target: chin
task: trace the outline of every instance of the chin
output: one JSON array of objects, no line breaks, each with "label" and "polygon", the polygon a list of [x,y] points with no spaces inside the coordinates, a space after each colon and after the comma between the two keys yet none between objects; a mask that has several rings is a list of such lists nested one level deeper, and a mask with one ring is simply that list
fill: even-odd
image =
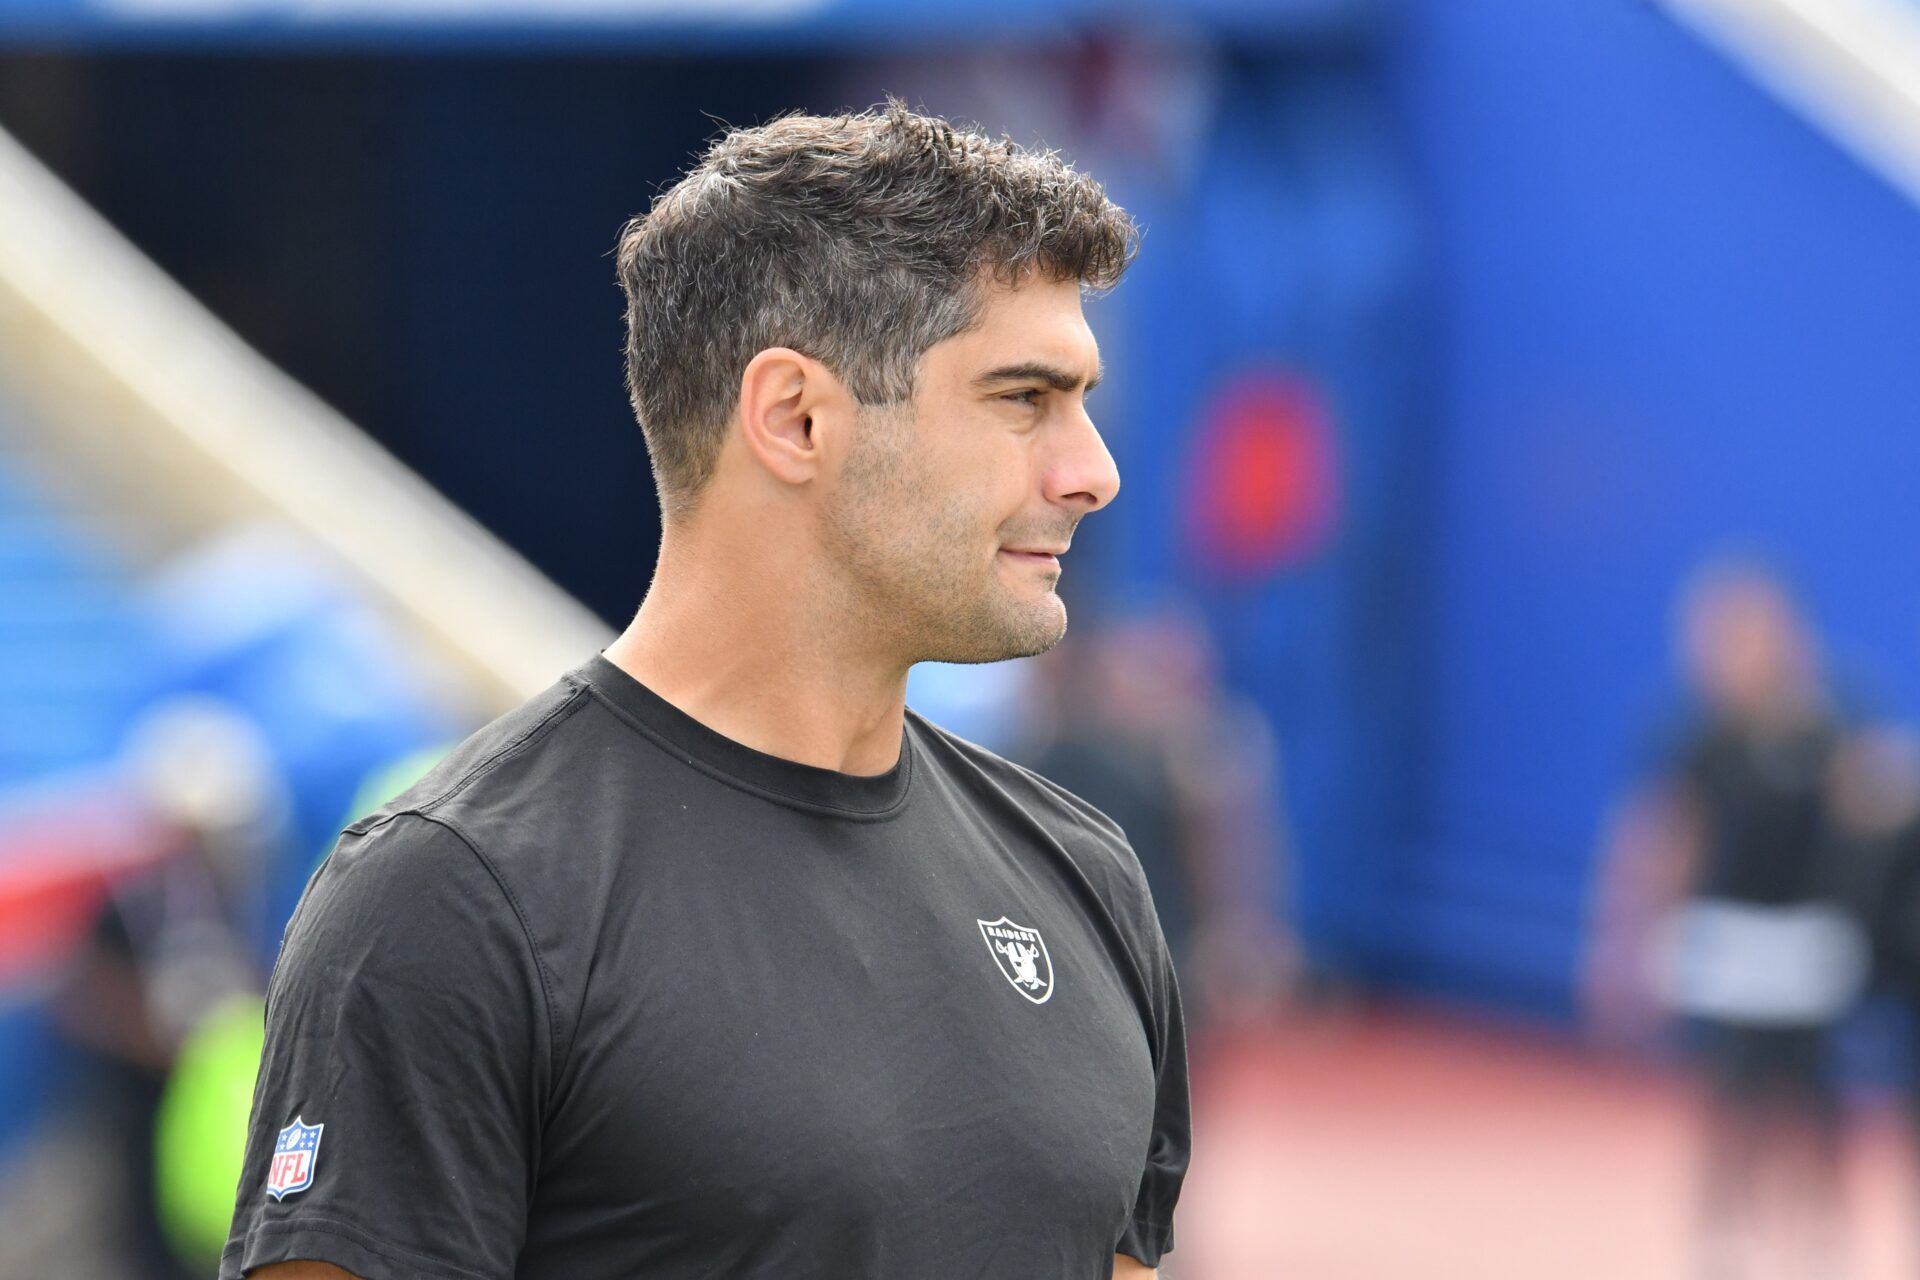
[{"label": "chin", "polygon": [[961,664],[980,664],[1041,655],[1055,646],[1065,634],[1067,621],[1064,603],[1050,591],[1044,599],[1001,609],[993,615],[956,621],[921,660]]},{"label": "chin", "polygon": [[1004,650],[996,660],[1037,656],[1053,648],[1064,636],[1067,626],[1067,618],[1064,604],[1050,591],[1045,599],[1019,611],[1020,615],[1006,631]]}]

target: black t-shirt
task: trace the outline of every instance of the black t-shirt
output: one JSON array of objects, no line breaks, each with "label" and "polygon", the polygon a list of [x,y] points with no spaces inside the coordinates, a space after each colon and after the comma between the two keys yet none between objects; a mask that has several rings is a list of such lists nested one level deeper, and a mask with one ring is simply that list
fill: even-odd
[{"label": "black t-shirt", "polygon": [[418,785],[344,833],[290,921],[269,992],[266,1045],[223,1280],[276,1260],[325,1259],[369,1280],[531,1277],[576,1280],[768,1276],[887,1280],[992,1277],[1107,1279],[1115,1251],[1155,1264],[1166,1249],[1189,1142],[1185,1045],[1172,969],[1139,867],[1118,827],[1066,792],[909,714],[899,764],[883,776],[857,777],[770,757],[712,732],[598,656],[468,740]]},{"label": "black t-shirt", "polygon": [[1784,906],[1831,898],[1840,890],[1831,862],[1826,785],[1838,740],[1836,730],[1823,720],[1768,735],[1720,720],[1700,728],[1680,754],[1677,776],[1684,791],[1698,807],[1705,824],[1705,849],[1695,888],[1699,895],[1765,906]]},{"label": "black t-shirt", "polygon": [[1190,870],[1182,858],[1183,837],[1179,788],[1164,752],[1095,724],[1054,738],[1026,761],[1042,775],[1092,803],[1121,826],[1140,861],[1156,903],[1157,915],[1172,954],[1183,961],[1194,935],[1186,881]]}]

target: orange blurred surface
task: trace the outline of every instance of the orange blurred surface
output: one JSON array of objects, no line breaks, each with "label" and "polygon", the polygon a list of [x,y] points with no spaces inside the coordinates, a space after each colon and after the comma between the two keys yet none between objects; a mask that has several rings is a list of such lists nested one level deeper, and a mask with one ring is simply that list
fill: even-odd
[{"label": "orange blurred surface", "polygon": [[[1373,1012],[1306,1020],[1195,1045],[1195,1153],[1168,1275],[1181,1280],[1686,1280],[1699,1275],[1694,1231],[1698,1156],[1696,1095],[1683,1073],[1595,1059],[1564,1043],[1502,1028],[1456,1024],[1424,1015]],[[1920,1272],[1912,1215],[1920,1206],[1908,1135],[1896,1108],[1877,1105],[1858,1110],[1850,1124],[1846,1190],[1852,1266],[1830,1273],[1862,1280],[1904,1280]]]}]

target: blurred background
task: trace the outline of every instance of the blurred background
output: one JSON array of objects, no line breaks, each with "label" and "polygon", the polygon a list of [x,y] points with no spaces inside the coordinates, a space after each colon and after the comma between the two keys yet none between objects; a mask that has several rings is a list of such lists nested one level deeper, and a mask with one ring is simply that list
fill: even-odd
[{"label": "blurred background", "polygon": [[649,469],[623,390],[614,236],[722,125],[875,103],[886,94],[1064,150],[1143,221],[1144,254],[1119,290],[1089,307],[1110,375],[1090,406],[1126,477],[1123,497],[1075,539],[1069,640],[1034,663],[915,670],[912,705],[1081,792],[1124,824],[1151,876],[1195,1023],[1196,1155],[1169,1275],[1181,1280],[1920,1275],[1913,1009],[1920,985],[1920,305],[1920,4],[1904,0],[1025,0],[0,0],[0,1277],[210,1277],[231,1208],[265,979],[292,904],[341,825],[410,781],[438,751],[593,653],[638,607],[659,535]]}]

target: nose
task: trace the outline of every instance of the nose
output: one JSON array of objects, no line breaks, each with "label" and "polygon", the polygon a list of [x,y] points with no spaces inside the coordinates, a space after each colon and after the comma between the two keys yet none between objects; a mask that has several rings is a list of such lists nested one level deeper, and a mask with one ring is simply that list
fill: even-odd
[{"label": "nose", "polygon": [[1076,508],[1082,515],[1098,510],[1112,501],[1120,488],[1120,478],[1115,461],[1090,417],[1081,408],[1062,424],[1060,441],[1045,476],[1046,497],[1054,504]]}]

